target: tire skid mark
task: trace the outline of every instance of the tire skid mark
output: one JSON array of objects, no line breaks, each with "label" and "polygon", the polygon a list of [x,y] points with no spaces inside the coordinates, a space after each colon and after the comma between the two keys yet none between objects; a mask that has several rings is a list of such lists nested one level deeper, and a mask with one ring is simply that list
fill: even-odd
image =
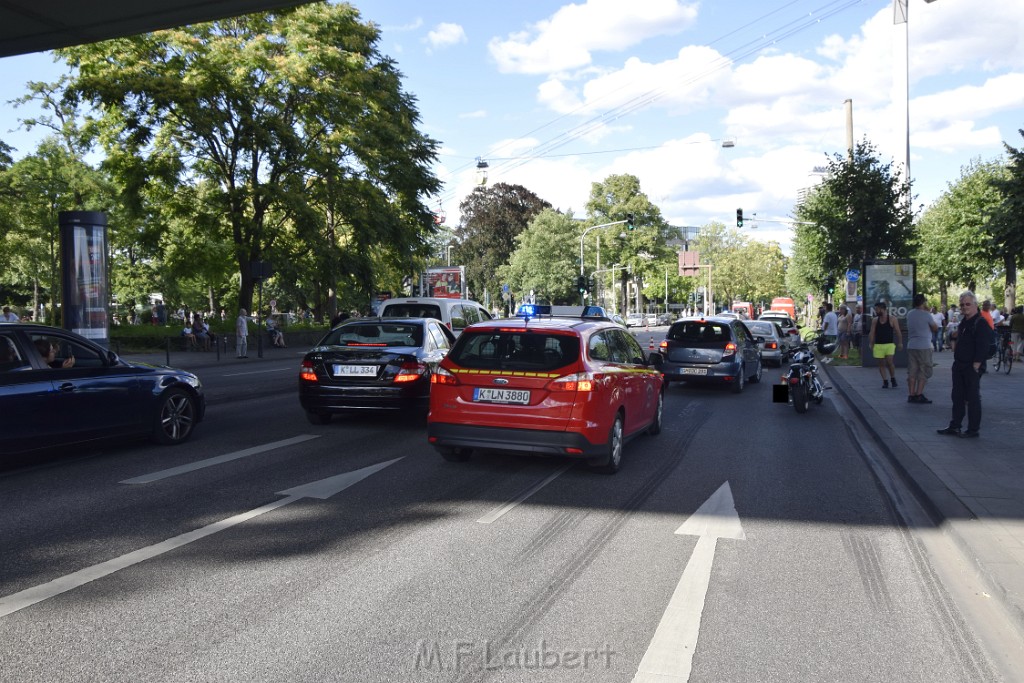
[{"label": "tire skid mark", "polygon": [[894,606],[887,582],[885,578],[879,551],[873,539],[856,532],[849,532],[842,535],[843,545],[857,565],[858,573],[867,598],[875,610],[882,614],[888,614],[894,612]]},{"label": "tire skid mark", "polygon": [[[507,626],[501,634],[490,640],[494,649],[503,650],[518,640],[555,605],[632,517],[632,513],[642,505],[660,486],[685,457],[686,448],[710,413],[701,409],[696,402],[691,402],[680,412],[680,416],[687,418],[684,429],[679,432],[668,450],[670,454],[662,464],[643,481],[639,487],[583,545],[580,550],[566,560],[554,574],[547,585],[536,592],[525,604],[518,617]],[[466,670],[455,680],[459,683],[475,683],[486,680],[491,674],[502,672],[485,669],[484,652],[475,651],[471,662],[466,663]]]}]

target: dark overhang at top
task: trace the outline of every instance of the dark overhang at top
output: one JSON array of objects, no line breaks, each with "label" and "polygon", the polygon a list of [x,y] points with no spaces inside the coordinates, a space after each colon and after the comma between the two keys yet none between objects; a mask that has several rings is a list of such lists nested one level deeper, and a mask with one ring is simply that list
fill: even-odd
[{"label": "dark overhang at top", "polygon": [[0,0],[0,57],[29,53],[94,42],[261,11],[280,9],[308,3],[313,0]]}]

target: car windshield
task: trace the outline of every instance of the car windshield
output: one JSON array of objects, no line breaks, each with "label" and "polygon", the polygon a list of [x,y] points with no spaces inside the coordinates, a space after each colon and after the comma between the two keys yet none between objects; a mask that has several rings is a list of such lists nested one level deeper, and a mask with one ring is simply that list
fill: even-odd
[{"label": "car windshield", "polygon": [[689,321],[682,323],[678,323],[668,330],[667,339],[683,342],[723,342],[732,340],[727,324],[705,321]]},{"label": "car windshield", "polygon": [[460,366],[468,368],[496,370],[553,370],[574,363],[579,357],[579,341],[575,335],[552,334],[530,331],[518,332],[498,331],[464,334],[449,355],[450,359]]},{"label": "car windshield", "polygon": [[401,346],[421,346],[423,342],[423,328],[420,324],[374,323],[363,323],[344,325],[333,330],[323,339],[320,345],[343,346],[374,346],[378,347]]},{"label": "car windshield", "polygon": [[386,305],[382,314],[385,317],[404,317],[429,318],[442,319],[441,309],[438,305],[426,303],[395,303],[397,304]]}]

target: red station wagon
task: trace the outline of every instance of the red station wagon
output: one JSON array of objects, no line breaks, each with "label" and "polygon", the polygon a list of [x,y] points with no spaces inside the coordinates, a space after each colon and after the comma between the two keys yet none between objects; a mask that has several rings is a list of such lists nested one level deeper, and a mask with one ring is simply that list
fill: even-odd
[{"label": "red station wagon", "polygon": [[488,321],[469,326],[432,376],[428,440],[447,461],[465,461],[475,449],[563,456],[586,459],[591,466],[608,474],[619,470],[624,442],[641,433],[657,434],[661,431],[664,387],[660,353],[647,354],[625,329],[603,316],[556,317],[545,314],[551,307],[523,306],[519,318]]}]

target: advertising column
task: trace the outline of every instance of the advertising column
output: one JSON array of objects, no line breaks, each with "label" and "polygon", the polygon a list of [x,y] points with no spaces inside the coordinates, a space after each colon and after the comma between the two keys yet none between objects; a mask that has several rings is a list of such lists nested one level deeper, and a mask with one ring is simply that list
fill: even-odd
[{"label": "advertising column", "polygon": [[107,276],[107,215],[101,212],[60,212],[58,219],[60,232],[62,277],[62,326],[105,347],[109,345],[109,319],[108,315],[109,291]]},{"label": "advertising column", "polygon": [[863,261],[863,305],[866,324],[862,338],[862,367],[877,367],[877,361],[872,357],[868,344],[867,332],[870,328],[870,320],[876,303],[884,302],[892,319],[899,325],[904,345],[894,356],[895,367],[907,367],[906,343],[908,334],[907,329],[906,315],[912,308],[913,298],[916,292],[916,261],[912,259]]}]

